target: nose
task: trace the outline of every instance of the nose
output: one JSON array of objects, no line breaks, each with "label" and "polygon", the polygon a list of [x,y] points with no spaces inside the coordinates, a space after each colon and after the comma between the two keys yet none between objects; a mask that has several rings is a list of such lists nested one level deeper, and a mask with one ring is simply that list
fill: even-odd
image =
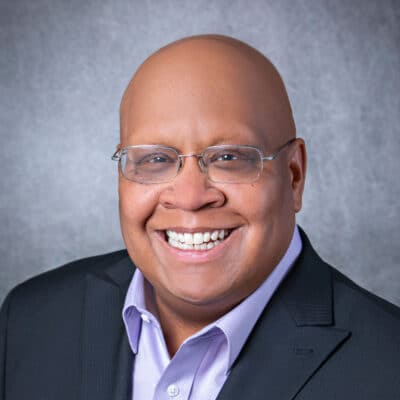
[{"label": "nose", "polygon": [[168,184],[162,192],[159,199],[160,203],[166,208],[175,208],[187,211],[195,211],[209,207],[214,208],[220,207],[225,203],[226,199],[224,193],[217,187],[208,180],[206,172],[201,169],[198,158],[194,156],[192,157],[185,157],[181,170],[171,183]]}]

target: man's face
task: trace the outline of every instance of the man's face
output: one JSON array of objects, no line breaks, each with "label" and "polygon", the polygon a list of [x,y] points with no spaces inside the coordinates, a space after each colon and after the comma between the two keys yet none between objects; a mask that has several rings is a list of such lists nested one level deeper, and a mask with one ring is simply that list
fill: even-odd
[{"label": "man's face", "polygon": [[[301,190],[294,188],[292,165],[290,159],[297,150],[290,146],[274,161],[265,163],[263,175],[255,183],[212,183],[201,171],[195,158],[185,158],[182,170],[172,182],[157,184],[143,184],[127,181],[120,173],[119,184],[120,213],[123,236],[130,256],[154,288],[157,304],[180,308],[189,305],[209,310],[217,315],[227,311],[256,289],[282,257],[290,241],[294,226],[294,215],[300,203]],[[241,144],[257,146],[267,154],[272,153],[287,140],[266,131],[263,107],[248,81],[238,82],[237,72],[204,72],[204,65],[180,70],[179,63],[170,62],[170,66],[149,68],[138,80],[133,89],[134,94],[123,111],[124,129],[121,145],[158,144],[174,147],[182,154],[199,153],[206,147],[221,144]],[[178,234],[210,233],[223,231],[227,237],[209,250],[182,250],[168,244],[166,231],[172,231]]]}]

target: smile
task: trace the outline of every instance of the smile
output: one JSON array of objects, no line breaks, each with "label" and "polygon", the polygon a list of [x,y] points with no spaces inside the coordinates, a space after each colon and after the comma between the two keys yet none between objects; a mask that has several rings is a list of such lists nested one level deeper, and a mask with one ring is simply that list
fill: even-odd
[{"label": "smile", "polygon": [[166,233],[168,244],[173,247],[183,250],[209,250],[217,246],[223,242],[230,234],[232,230],[220,229],[221,230],[216,230],[201,232],[178,232],[171,230],[167,230]]}]

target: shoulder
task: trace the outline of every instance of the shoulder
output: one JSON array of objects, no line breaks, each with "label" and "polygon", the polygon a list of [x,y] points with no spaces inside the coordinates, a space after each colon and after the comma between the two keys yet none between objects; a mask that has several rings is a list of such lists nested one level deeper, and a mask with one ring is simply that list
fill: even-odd
[{"label": "shoulder", "polygon": [[[102,295],[105,284],[117,290],[123,300],[123,294],[119,282],[128,280],[133,272],[133,265],[125,250],[112,253],[78,260],[32,278],[14,288],[7,297],[0,312],[0,399],[6,385],[16,394],[14,398],[26,398],[22,394],[33,393],[33,398],[61,398],[76,398],[79,388],[76,383],[81,381],[82,349],[86,342],[86,335],[89,331],[97,334],[96,329],[88,329],[89,322],[103,317],[105,308],[110,304],[110,298]],[[99,291],[99,303],[93,308],[93,293]],[[53,384],[47,385],[50,376]],[[113,321],[119,316],[118,311]],[[98,284],[94,291],[94,283]],[[106,322],[112,324],[108,318]]]},{"label": "shoulder", "polygon": [[289,302],[291,311],[295,310],[300,317],[296,322],[304,320],[302,313],[309,312],[307,322],[312,317],[312,321],[318,320],[322,312],[325,317],[324,323],[331,328],[349,332],[350,337],[342,348],[341,354],[354,365],[354,360],[358,360],[359,369],[366,369],[365,359],[374,360],[374,367],[381,362],[385,365],[398,365],[398,357],[390,357],[394,354],[400,354],[400,308],[364,289],[333,267],[320,258],[313,248],[306,235],[301,231],[303,244],[303,248],[285,291],[285,297]]},{"label": "shoulder", "polygon": [[344,274],[334,267],[325,262],[317,253],[312,246],[306,234],[300,229],[303,245],[303,249],[298,260],[298,272],[293,274],[295,278],[291,287],[291,291],[298,290],[297,286],[300,286],[301,299],[307,299],[308,302],[311,297],[316,304],[323,299],[325,304],[329,304],[333,315],[333,323],[344,327],[347,323],[350,327],[359,324],[365,327],[367,323],[378,322],[384,326],[388,325],[400,327],[400,308],[397,306],[375,295],[357,284]]},{"label": "shoulder", "polygon": [[332,276],[334,300],[335,320],[335,324],[351,326],[355,332],[362,332],[364,337],[373,337],[383,339],[382,346],[386,342],[398,343],[400,348],[400,342],[398,339],[400,336],[400,308],[397,306],[379,297],[358,285],[346,276],[333,267],[327,266],[331,271]]},{"label": "shoulder", "polygon": [[332,393],[338,398],[397,398],[400,391],[397,377],[400,366],[400,309],[396,306],[362,288],[336,269],[323,261],[313,249],[303,234],[303,251],[284,290],[284,300],[289,299],[289,312],[297,317],[295,331],[301,333],[301,337],[307,333],[320,346],[326,345],[328,337],[333,338],[338,335],[342,338],[331,351],[304,392],[306,399],[309,393],[315,394],[313,398],[321,398]]},{"label": "shoulder", "polygon": [[330,267],[332,271],[333,280],[337,290],[343,295],[347,294],[349,296],[360,304],[369,309],[371,306],[376,312],[383,313],[389,317],[400,320],[400,309],[399,307],[361,287],[345,275],[334,268]]},{"label": "shoulder", "polygon": [[94,274],[102,274],[111,266],[116,264],[123,260],[128,258],[126,250],[122,250],[114,252],[77,260],[69,263],[36,276],[18,285],[10,291],[4,303],[4,307],[12,307],[14,311],[18,311],[18,308],[32,309],[41,304],[59,304],[67,301],[73,303],[74,297],[79,297],[83,292],[86,276],[91,273]]}]

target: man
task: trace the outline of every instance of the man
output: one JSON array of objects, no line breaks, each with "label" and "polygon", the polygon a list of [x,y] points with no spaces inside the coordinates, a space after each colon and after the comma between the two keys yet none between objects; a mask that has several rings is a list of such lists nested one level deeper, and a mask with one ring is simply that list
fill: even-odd
[{"label": "man", "polygon": [[182,39],[160,50],[146,60],[136,73],[125,92],[121,106],[121,139],[113,158],[119,162],[119,191],[121,226],[127,250],[76,262],[28,281],[12,291],[2,308],[0,391],[3,400],[42,399],[180,399],[202,400],[269,399],[400,399],[400,313],[396,307],[362,290],[318,257],[304,234],[295,226],[295,215],[301,208],[306,166],[305,144],[295,134],[295,127],[288,98],[282,80],[273,65],[256,50],[235,39],[214,35]]}]

